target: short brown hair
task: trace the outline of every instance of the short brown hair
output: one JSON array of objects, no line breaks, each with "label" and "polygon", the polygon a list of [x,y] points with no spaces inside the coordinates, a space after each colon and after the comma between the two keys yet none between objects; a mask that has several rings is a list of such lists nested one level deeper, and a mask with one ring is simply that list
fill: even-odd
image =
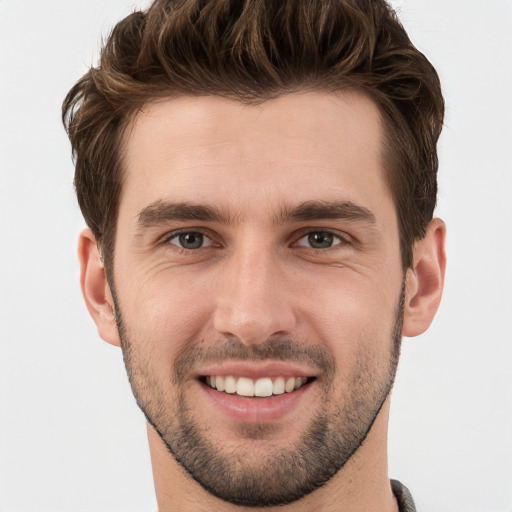
[{"label": "short brown hair", "polygon": [[306,90],[335,91],[349,86],[368,94],[379,106],[384,122],[384,164],[386,180],[393,196],[398,213],[402,262],[404,269],[411,265],[413,243],[424,236],[436,205],[438,161],[436,147],[443,123],[444,105],[438,74],[425,56],[414,47],[390,6],[383,0],[156,0],[148,10],[134,12],[116,25],[103,48],[99,65],[90,69],[69,92],[63,104],[63,120],[71,140],[75,164],[75,186],[82,213],[101,247],[107,271],[113,263],[118,206],[122,184],[122,140],[124,131],[137,111],[147,102],[157,98],[181,95],[217,95],[247,103],[258,103],[287,92]]}]

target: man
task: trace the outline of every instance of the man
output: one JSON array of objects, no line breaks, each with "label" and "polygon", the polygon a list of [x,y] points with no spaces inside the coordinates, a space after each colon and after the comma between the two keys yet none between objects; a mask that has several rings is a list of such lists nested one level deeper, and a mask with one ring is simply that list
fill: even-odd
[{"label": "man", "polygon": [[432,218],[436,199],[437,143],[443,121],[443,102],[437,74],[425,57],[414,48],[389,6],[382,0],[244,0],[157,0],[147,11],[133,13],[116,26],[103,50],[99,66],[90,70],[68,94],[62,111],[75,154],[77,196],[88,227],[80,236],[81,285],[85,301],[103,339],[121,347],[134,395],[146,418],[159,512],[250,509],[308,511],[413,511],[414,505],[406,487],[388,478],[386,440],[390,400],[403,335],[413,337],[427,330],[440,303],[445,267],[443,221]]}]

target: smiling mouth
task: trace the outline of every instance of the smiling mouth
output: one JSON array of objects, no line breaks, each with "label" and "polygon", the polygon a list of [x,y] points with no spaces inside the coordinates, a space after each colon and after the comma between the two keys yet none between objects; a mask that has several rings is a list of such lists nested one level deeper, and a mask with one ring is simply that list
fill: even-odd
[{"label": "smiling mouth", "polygon": [[204,384],[217,391],[244,397],[268,397],[276,395],[281,395],[285,393],[290,393],[304,387],[315,379],[315,377],[266,377],[255,379],[244,377],[212,375],[206,376],[201,379]]}]

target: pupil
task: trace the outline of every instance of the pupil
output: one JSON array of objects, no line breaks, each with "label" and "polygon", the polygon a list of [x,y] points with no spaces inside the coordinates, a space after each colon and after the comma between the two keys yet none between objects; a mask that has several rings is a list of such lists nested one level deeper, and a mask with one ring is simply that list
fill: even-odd
[{"label": "pupil", "polygon": [[317,248],[327,248],[332,246],[333,240],[333,236],[331,233],[323,232],[317,232],[309,235],[309,242],[312,247]]},{"label": "pupil", "polygon": [[179,240],[182,247],[189,249],[196,249],[201,247],[203,243],[203,235],[199,233],[184,233],[179,236]]}]

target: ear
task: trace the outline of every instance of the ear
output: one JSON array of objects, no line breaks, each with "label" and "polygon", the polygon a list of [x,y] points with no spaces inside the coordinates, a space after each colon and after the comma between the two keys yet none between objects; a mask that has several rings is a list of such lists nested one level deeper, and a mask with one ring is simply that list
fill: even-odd
[{"label": "ear", "polygon": [[89,312],[96,324],[99,334],[104,340],[113,345],[120,346],[120,339],[115,319],[114,304],[110,288],[107,280],[104,266],[100,254],[97,242],[91,230],[86,228],[79,236],[78,253],[80,265],[80,281],[82,293]]},{"label": "ear", "polygon": [[416,336],[426,331],[432,322],[440,303],[443,291],[446,262],[445,248],[446,228],[444,222],[439,219],[433,219],[429,225],[425,237],[417,241],[413,251],[413,266],[407,270],[406,281],[406,293],[404,309],[403,335],[409,337]]}]

